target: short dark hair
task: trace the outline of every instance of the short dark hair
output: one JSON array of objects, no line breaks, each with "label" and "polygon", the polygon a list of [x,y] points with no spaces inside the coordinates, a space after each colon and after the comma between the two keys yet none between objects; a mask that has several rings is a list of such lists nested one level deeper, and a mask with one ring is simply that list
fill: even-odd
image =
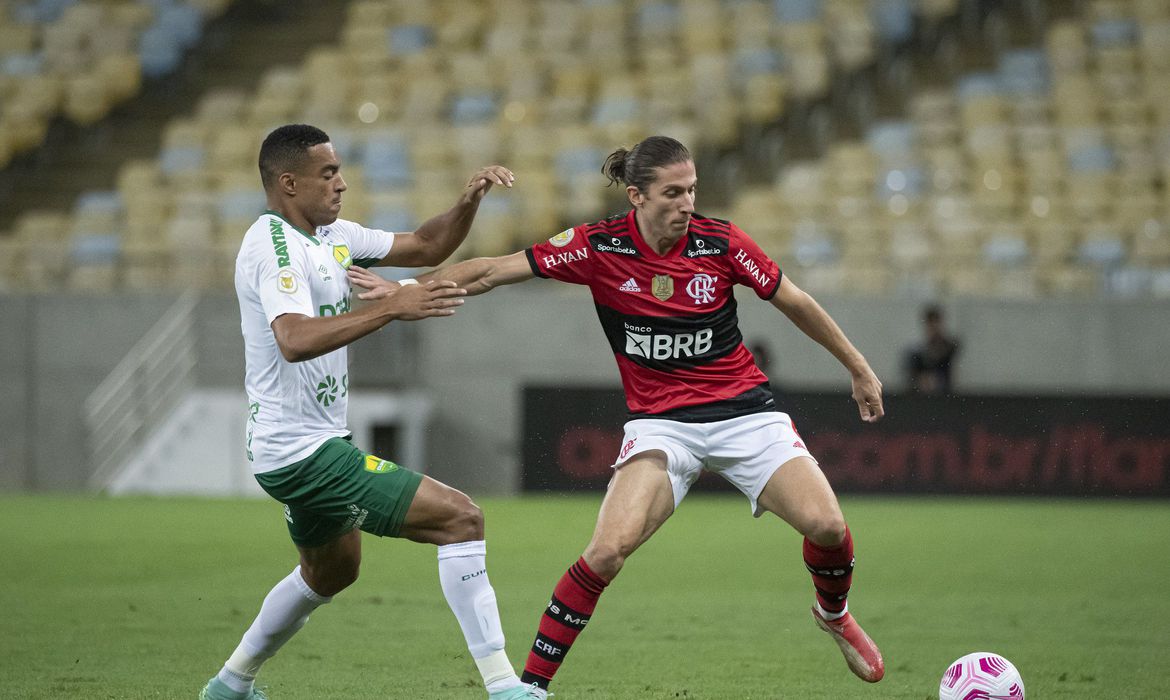
[{"label": "short dark hair", "polygon": [[266,190],[275,184],[280,174],[297,169],[305,159],[310,148],[330,141],[329,136],[322,130],[314,126],[303,124],[290,124],[275,128],[265,139],[259,151],[259,166],[262,183]]},{"label": "short dark hair", "polygon": [[602,168],[602,172],[609,178],[611,184],[632,185],[642,192],[646,192],[646,187],[655,180],[654,169],[660,167],[693,160],[689,150],[680,142],[670,137],[658,135],[646,138],[630,149],[620,148],[609,155]]}]

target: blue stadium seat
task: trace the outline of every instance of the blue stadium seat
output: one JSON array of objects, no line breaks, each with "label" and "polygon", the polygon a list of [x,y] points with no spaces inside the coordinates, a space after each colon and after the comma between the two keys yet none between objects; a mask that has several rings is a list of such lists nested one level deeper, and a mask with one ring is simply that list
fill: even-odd
[{"label": "blue stadium seat", "polygon": [[599,148],[595,146],[568,147],[557,152],[554,161],[555,169],[560,179],[566,182],[571,181],[579,176],[596,172],[598,165],[604,161],[606,154]]},{"label": "blue stadium seat", "polygon": [[257,188],[253,190],[243,190],[235,189],[221,193],[217,200],[218,215],[222,221],[249,221],[253,219],[265,208],[265,195],[261,189]]},{"label": "blue stadium seat", "polygon": [[398,25],[390,28],[387,33],[388,48],[391,55],[404,56],[421,52],[434,44],[434,30],[430,27],[425,25],[410,24],[406,25]]},{"label": "blue stadium seat", "polygon": [[452,124],[459,125],[479,124],[494,120],[498,113],[498,101],[494,92],[487,90],[470,90],[457,95],[452,102],[450,117]]},{"label": "blue stadium seat", "polygon": [[1077,251],[1077,257],[1083,263],[1099,267],[1111,268],[1122,264],[1126,258],[1126,248],[1119,238],[1091,238],[1081,243]]},{"label": "blue stadium seat", "polygon": [[404,138],[389,132],[372,135],[367,141],[360,159],[367,184],[373,188],[389,188],[409,186],[413,181],[413,169],[408,142]]},{"label": "blue stadium seat", "polygon": [[592,123],[599,125],[604,125],[623,122],[637,118],[640,106],[638,99],[630,95],[615,95],[599,99],[595,104],[592,115]]},{"label": "blue stadium seat", "polygon": [[1071,171],[1109,171],[1114,168],[1115,160],[1113,151],[1107,144],[1088,144],[1072,149],[1068,154],[1068,165]]},{"label": "blue stadium seat", "polygon": [[1113,18],[1097,20],[1089,29],[1093,44],[1098,47],[1106,47],[1131,45],[1137,42],[1140,32],[1138,25],[1132,18]]},{"label": "blue stadium seat", "polygon": [[1046,94],[1049,89],[1047,57],[1045,53],[1038,49],[1018,49],[1005,52],[1000,58],[997,73],[1000,85],[1004,92],[1013,95],[1037,95]]},{"label": "blue stadium seat", "polygon": [[875,196],[880,201],[886,201],[895,194],[901,194],[912,200],[920,198],[926,189],[926,176],[924,170],[919,166],[911,164],[906,164],[880,170],[876,173],[875,184]]},{"label": "blue stadium seat", "polygon": [[775,74],[783,71],[784,63],[782,55],[779,51],[766,47],[746,47],[736,50],[733,59],[736,77],[744,84],[752,76],[762,74]]},{"label": "blue stadium seat", "polygon": [[881,41],[890,45],[896,45],[904,43],[912,37],[914,26],[914,8],[910,0],[870,0],[869,5],[871,19]]},{"label": "blue stadium seat", "polygon": [[0,57],[0,74],[12,76],[33,76],[41,74],[44,70],[44,55],[39,53],[12,53]]},{"label": "blue stadium seat", "polygon": [[682,14],[679,8],[675,3],[667,2],[648,2],[639,8],[637,17],[638,33],[643,36],[658,34],[672,34],[676,32],[681,24]]},{"label": "blue stadium seat", "polygon": [[54,22],[58,20],[67,8],[77,3],[78,0],[37,0],[29,6],[26,6],[26,11],[31,11],[32,15],[31,19],[37,23],[46,24]]},{"label": "blue stadium seat", "polygon": [[1027,242],[1022,236],[1009,234],[993,235],[985,242],[982,250],[984,261],[989,264],[996,267],[1020,267],[1026,265],[1030,262],[1031,257]]},{"label": "blue stadium seat", "polygon": [[69,251],[70,264],[79,266],[94,265],[112,265],[118,262],[121,251],[121,237],[115,233],[78,234],[72,238]]},{"label": "blue stadium seat", "polygon": [[182,50],[189,49],[197,42],[202,33],[203,16],[194,6],[186,4],[174,4],[161,8],[156,17],[155,24],[180,45]]},{"label": "blue stadium seat", "polygon": [[201,168],[205,164],[206,154],[203,148],[196,146],[179,146],[164,149],[160,154],[159,160],[162,173],[167,176],[172,176]]},{"label": "blue stadium seat", "polygon": [[180,65],[184,50],[167,29],[156,24],[146,29],[139,37],[138,52],[144,76],[156,78],[173,72]]},{"label": "blue stadium seat", "polygon": [[[418,225],[417,217],[407,208],[401,207],[374,207],[370,214],[367,225],[372,228],[395,232],[404,232],[413,231]],[[484,199],[485,203],[492,198]]]},{"label": "blue stadium seat", "polygon": [[802,222],[797,228],[793,235],[791,250],[795,262],[802,267],[809,267],[832,264],[839,260],[840,252],[836,243],[820,226],[811,222]]},{"label": "blue stadium seat", "polygon": [[782,23],[805,23],[818,21],[822,14],[822,5],[821,0],[773,0],[773,9],[776,16]]},{"label": "blue stadium seat", "polygon": [[998,75],[990,73],[974,73],[963,77],[958,82],[955,92],[960,101],[990,95],[998,95],[1002,93],[1002,88]]},{"label": "blue stadium seat", "polygon": [[873,124],[867,132],[866,140],[872,151],[882,160],[888,162],[898,162],[903,161],[913,156],[915,141],[915,126],[909,121],[886,121]]}]

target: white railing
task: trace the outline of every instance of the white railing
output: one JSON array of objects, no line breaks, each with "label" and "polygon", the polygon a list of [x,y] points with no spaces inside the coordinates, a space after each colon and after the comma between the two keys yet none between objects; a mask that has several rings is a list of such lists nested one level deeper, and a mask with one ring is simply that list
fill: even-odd
[{"label": "white railing", "polygon": [[167,417],[186,393],[195,385],[192,376],[196,362],[194,312],[199,300],[199,294],[190,290],[185,292],[163,316],[134,346],[108,376],[85,401],[84,410],[91,457],[95,466],[89,481],[91,488],[102,489],[149,435],[151,431]]}]

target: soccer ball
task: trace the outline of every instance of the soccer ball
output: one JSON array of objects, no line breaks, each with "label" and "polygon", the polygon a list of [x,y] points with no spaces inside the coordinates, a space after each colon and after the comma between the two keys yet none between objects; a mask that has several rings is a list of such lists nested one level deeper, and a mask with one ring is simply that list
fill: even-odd
[{"label": "soccer ball", "polygon": [[1021,676],[1013,664],[1002,656],[989,652],[975,652],[959,658],[950,665],[941,680],[939,690],[939,700],[1024,700],[1025,696],[1024,686]]}]

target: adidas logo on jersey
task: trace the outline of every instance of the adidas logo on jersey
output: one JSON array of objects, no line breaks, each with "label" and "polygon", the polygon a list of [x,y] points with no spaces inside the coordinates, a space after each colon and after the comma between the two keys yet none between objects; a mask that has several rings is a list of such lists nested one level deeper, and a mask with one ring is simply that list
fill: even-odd
[{"label": "adidas logo on jersey", "polygon": [[630,278],[619,287],[619,291],[629,292],[633,292],[637,293],[642,291],[641,289],[635,281],[634,278]]}]

